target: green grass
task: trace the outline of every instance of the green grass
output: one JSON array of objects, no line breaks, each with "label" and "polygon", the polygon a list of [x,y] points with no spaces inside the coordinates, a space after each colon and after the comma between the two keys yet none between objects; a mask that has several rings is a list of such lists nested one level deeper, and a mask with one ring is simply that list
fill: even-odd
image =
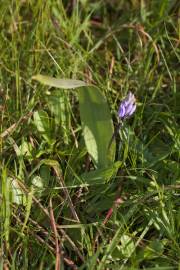
[{"label": "green grass", "polygon": [[[180,98],[179,89],[180,32],[179,0],[159,0],[147,1],[129,0],[97,1],[83,0],[75,1],[41,0],[13,1],[8,0],[0,2],[0,132],[1,150],[0,163],[1,177],[0,212],[1,228],[0,269],[86,269],[90,270],[127,269],[147,269],[158,270],[180,269],[180,215],[179,204],[180,175],[179,162],[180,138],[178,123]],[[90,152],[95,150],[93,143],[88,147],[87,138],[83,135],[81,122],[98,118],[98,107],[92,104],[92,119],[90,110],[83,107],[77,90],[63,90],[47,87],[31,79],[38,73],[60,78],[78,79],[96,85],[102,95],[106,98],[115,128],[118,123],[117,111],[121,100],[131,90],[137,98],[137,111],[126,123],[116,139],[116,156],[111,164],[106,165],[106,158],[102,157],[102,163],[95,162]],[[96,134],[103,154],[103,144],[109,130],[108,125],[108,131],[102,129],[102,133]],[[112,216],[106,221],[106,216],[110,208],[114,208]],[[57,268],[59,258],[61,267]],[[119,204],[114,202],[119,198]],[[83,119],[82,112],[86,113]]]}]

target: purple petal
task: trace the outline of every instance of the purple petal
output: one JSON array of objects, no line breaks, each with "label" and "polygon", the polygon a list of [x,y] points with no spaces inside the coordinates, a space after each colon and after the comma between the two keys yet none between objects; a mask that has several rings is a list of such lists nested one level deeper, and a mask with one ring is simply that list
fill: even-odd
[{"label": "purple petal", "polygon": [[135,99],[134,95],[130,92],[129,93],[125,99],[124,98],[124,102],[125,106],[129,106],[130,104],[134,104],[135,103]]},{"label": "purple petal", "polygon": [[136,109],[136,102],[135,104],[136,100],[134,94],[131,92],[129,92],[126,98],[122,100],[122,101],[119,108],[118,114],[120,118],[126,118],[132,115]]},{"label": "purple petal", "polygon": [[128,96],[128,99],[129,103],[135,103],[136,100],[134,94],[133,94],[130,92]]},{"label": "purple petal", "polygon": [[134,105],[134,104],[131,103],[127,105],[129,106],[126,107],[126,110],[125,115],[128,117]]},{"label": "purple petal", "polygon": [[131,109],[129,113],[129,117],[130,116],[135,112],[136,108],[136,104],[134,104]]},{"label": "purple petal", "polygon": [[125,114],[125,107],[122,102],[119,109],[119,112],[118,113],[120,118],[123,118]]}]

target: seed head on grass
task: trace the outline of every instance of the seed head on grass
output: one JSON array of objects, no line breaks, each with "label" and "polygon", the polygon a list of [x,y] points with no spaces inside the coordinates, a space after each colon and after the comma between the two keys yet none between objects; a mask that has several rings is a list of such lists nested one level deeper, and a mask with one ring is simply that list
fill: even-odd
[{"label": "seed head on grass", "polygon": [[118,114],[121,120],[123,120],[129,117],[135,112],[136,108],[136,100],[134,94],[131,93],[133,92],[129,92],[126,98],[121,102],[118,112]]}]

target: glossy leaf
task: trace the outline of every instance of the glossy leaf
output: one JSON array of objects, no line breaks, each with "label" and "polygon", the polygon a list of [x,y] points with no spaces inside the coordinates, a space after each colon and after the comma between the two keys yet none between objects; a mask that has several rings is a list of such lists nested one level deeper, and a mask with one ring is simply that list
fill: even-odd
[{"label": "glossy leaf", "polygon": [[[46,76],[41,75],[33,76],[33,79],[40,81],[40,82],[54,87],[70,89],[75,88],[79,88],[78,93],[80,109],[80,115],[82,124],[84,140],[88,151],[94,163],[97,168],[103,168],[107,167],[114,162],[115,154],[115,141],[112,142],[110,149],[108,149],[109,144],[114,132],[113,123],[111,118],[111,114],[106,100],[102,93],[97,87],[91,86],[82,81],[77,80],[63,79],[57,79]],[[36,121],[38,123],[38,116]]]},{"label": "glossy leaf", "polygon": [[86,83],[80,80],[70,79],[59,79],[43,75],[39,74],[37,75],[32,77],[32,79],[36,80],[46,85],[48,85],[52,87],[67,89],[71,89],[80,87],[88,85]]},{"label": "glossy leaf", "polygon": [[108,105],[103,95],[99,89],[95,87],[90,86],[86,87],[80,88],[78,94],[79,94],[80,112],[81,119],[83,128],[83,133],[86,145],[88,151],[91,156],[94,163],[98,168],[106,167],[114,162],[115,150],[115,141],[112,142],[110,149],[108,149],[109,143],[113,135],[114,130],[110,112]]}]

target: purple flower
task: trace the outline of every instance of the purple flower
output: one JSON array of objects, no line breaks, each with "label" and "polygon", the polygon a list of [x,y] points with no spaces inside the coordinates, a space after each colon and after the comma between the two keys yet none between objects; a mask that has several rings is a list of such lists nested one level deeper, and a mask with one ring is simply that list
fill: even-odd
[{"label": "purple flower", "polygon": [[129,117],[135,112],[136,108],[136,100],[134,94],[131,93],[133,92],[129,92],[126,98],[121,102],[118,112],[119,117],[123,120],[124,119]]}]

